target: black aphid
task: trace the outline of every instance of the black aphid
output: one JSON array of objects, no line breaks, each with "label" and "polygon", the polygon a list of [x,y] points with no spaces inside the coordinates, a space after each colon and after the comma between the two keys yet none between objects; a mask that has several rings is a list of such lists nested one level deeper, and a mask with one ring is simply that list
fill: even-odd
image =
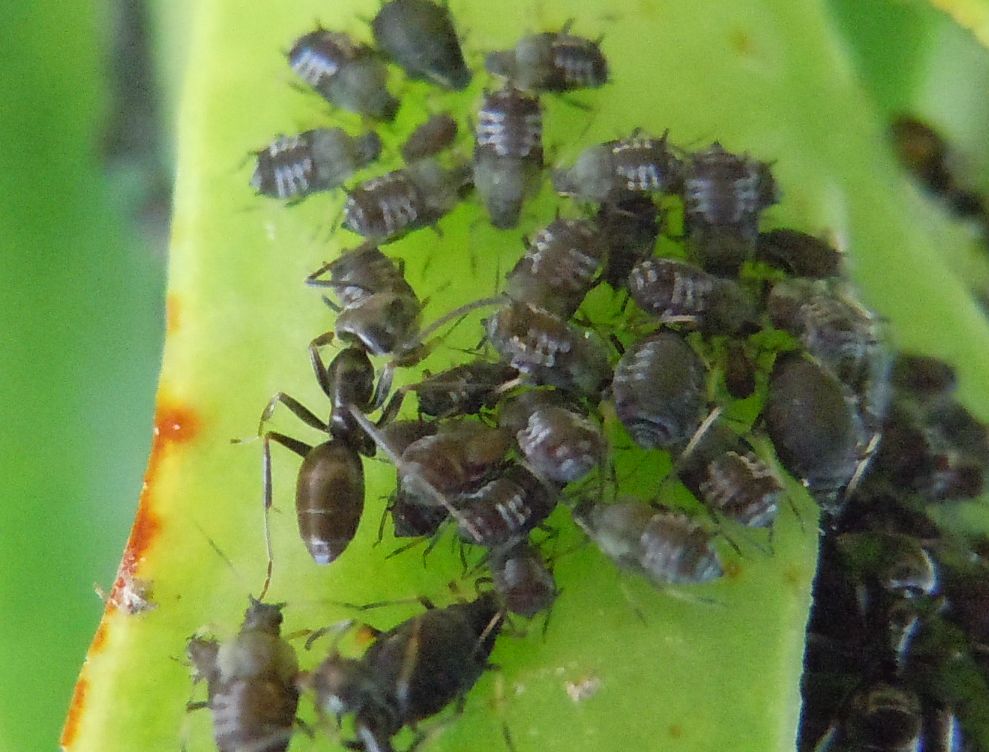
[{"label": "black aphid", "polygon": [[642,575],[657,585],[697,584],[719,578],[724,572],[717,551],[712,545],[710,533],[682,513],[670,510],[659,510],[639,502],[620,502],[612,504],[602,504],[584,500],[573,511],[574,519],[603,552],[621,568]]},{"label": "black aphid", "polygon": [[660,332],[637,342],[624,353],[615,370],[612,388],[617,415],[636,442],[644,448],[667,447],[688,439],[699,427],[704,412],[707,369],[703,362],[683,338],[673,332]]},{"label": "black aphid", "polygon": [[569,34],[570,22],[559,32],[551,32],[525,36],[519,40],[513,49],[491,52],[486,56],[485,67],[489,73],[507,78],[520,88],[529,90],[560,92],[583,88],[600,87],[608,81],[608,65],[597,41]]},{"label": "black aphid", "polygon": [[282,199],[301,199],[315,192],[329,190],[340,186],[356,171],[378,158],[381,148],[380,138],[373,131],[355,139],[340,128],[308,130],[295,136],[280,136],[265,148],[257,152],[257,164],[249,185],[259,194]]},{"label": "black aphid", "polygon": [[771,375],[768,396],[763,415],[767,430],[779,457],[785,468],[802,481],[827,512],[834,513],[840,508],[844,489],[856,474],[866,446],[866,433],[850,392],[835,376],[818,364],[797,355],[785,355],[778,360]]},{"label": "black aphid", "polygon": [[287,57],[292,69],[319,94],[335,106],[382,120],[393,120],[400,103],[386,90],[387,74],[384,64],[368,46],[356,42],[345,33],[318,28],[296,40]]},{"label": "black aphid", "polygon": [[489,592],[472,602],[430,609],[381,634],[360,659],[347,659],[334,653],[316,669],[311,678],[317,707],[323,713],[335,716],[353,715],[357,741],[347,743],[368,752],[393,752],[391,738],[406,726],[414,727],[423,720],[436,714],[452,702],[463,699],[484,671],[501,626],[502,618],[496,596]]},{"label": "black aphid", "polygon": [[344,208],[343,227],[375,242],[382,243],[397,239],[414,230],[436,224],[441,218],[451,211],[470,186],[470,169],[465,166],[447,170],[433,159],[424,159],[392,172],[368,180],[354,187],[349,193]]},{"label": "black aphid", "polygon": [[494,405],[505,387],[518,378],[518,371],[504,363],[475,360],[426,377],[422,381],[403,387],[403,391],[413,391],[417,395],[419,413],[435,417],[448,417],[475,414],[483,409]]},{"label": "black aphid", "polygon": [[382,52],[396,62],[412,78],[423,79],[448,89],[461,90],[467,87],[471,78],[471,73],[466,64],[448,7],[428,0],[392,0],[383,5],[371,23],[375,40]]},{"label": "black aphid", "polygon": [[543,557],[536,548],[523,541],[509,548],[496,548],[491,552],[489,560],[493,587],[508,612],[530,618],[543,611],[548,610],[553,603],[558,593],[554,578]]},{"label": "black aphid", "polygon": [[557,502],[556,490],[523,466],[511,463],[495,477],[476,490],[461,494],[456,501],[462,516],[458,521],[460,536],[467,542],[490,548],[498,546],[512,545],[522,540],[553,511]]},{"label": "black aphid", "polygon": [[605,242],[594,223],[589,220],[557,219],[536,233],[527,244],[526,253],[507,275],[505,292],[514,300],[538,306],[567,319],[574,313],[596,281],[596,276],[606,252]]},{"label": "black aphid", "polygon": [[488,340],[506,362],[524,374],[532,383],[549,385],[588,395],[599,394],[611,378],[608,348],[602,338],[590,330],[584,330],[543,309],[523,303],[508,303],[484,322]]},{"label": "black aphid", "polygon": [[554,171],[552,179],[555,190],[562,195],[572,196],[583,201],[615,203],[629,199],[638,194],[664,194],[677,192],[681,187],[683,165],[675,155],[667,142],[667,133],[658,139],[637,131],[627,138],[608,142],[585,149],[571,168]]},{"label": "black aphid", "polygon": [[298,701],[298,693],[295,687],[298,665],[294,649],[280,636],[281,606],[265,604],[252,599],[239,632],[235,637],[223,642],[194,636],[188,643],[187,654],[196,671],[196,681],[206,680],[208,696],[205,706],[212,710],[215,742],[220,752],[283,752],[289,747]]},{"label": "black aphid", "polygon": [[652,256],[662,224],[659,208],[651,198],[645,195],[637,195],[626,199],[602,204],[595,218],[599,230],[607,245],[606,263],[601,277],[614,288],[624,287],[634,264]]},{"label": "black aphid", "polygon": [[837,276],[842,273],[843,255],[823,240],[796,230],[782,228],[760,233],[756,239],[755,258],[782,269],[793,276],[819,278]]},{"label": "black aphid", "polygon": [[516,438],[520,449],[529,465],[542,477],[556,483],[565,484],[578,480],[595,468],[604,465],[608,446],[601,428],[598,424],[574,411],[561,406],[548,404],[537,406],[529,416],[525,427],[516,433]]},{"label": "black aphid", "polygon": [[684,323],[708,333],[733,333],[746,329],[756,328],[754,303],[735,280],[717,277],[692,264],[668,258],[647,258],[634,266],[629,275],[627,284],[631,296],[639,307],[657,317],[664,323]]},{"label": "black aphid", "polygon": [[542,109],[538,99],[511,86],[486,94],[477,116],[473,164],[474,184],[494,226],[509,229],[517,224],[523,202],[538,190],[543,161],[542,130]]},{"label": "black aphid", "polygon": [[401,154],[404,161],[409,163],[435,155],[451,146],[456,138],[458,131],[457,121],[447,112],[433,115],[410,134],[401,147]]}]

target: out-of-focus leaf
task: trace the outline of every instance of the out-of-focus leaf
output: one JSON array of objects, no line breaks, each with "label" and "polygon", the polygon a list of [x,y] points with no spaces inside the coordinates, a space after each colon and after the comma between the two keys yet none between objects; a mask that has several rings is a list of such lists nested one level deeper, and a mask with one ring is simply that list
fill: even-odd
[{"label": "out-of-focus leaf", "polygon": [[947,14],[958,24],[972,33],[983,46],[989,49],[989,3],[984,0],[928,0],[931,4]]}]

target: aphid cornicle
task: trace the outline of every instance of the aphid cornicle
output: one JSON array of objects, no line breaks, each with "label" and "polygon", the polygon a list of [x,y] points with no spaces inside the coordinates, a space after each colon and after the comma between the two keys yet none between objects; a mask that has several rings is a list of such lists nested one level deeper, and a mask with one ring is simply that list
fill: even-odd
[{"label": "aphid cornicle", "polygon": [[458,134],[458,125],[456,121],[448,112],[434,114],[425,122],[420,125],[410,134],[401,147],[401,154],[404,161],[408,163],[433,156],[451,146]]},{"label": "aphid cornicle", "polygon": [[347,744],[371,752],[394,752],[391,738],[406,726],[414,727],[421,721],[436,714],[455,700],[463,699],[485,670],[501,627],[502,616],[495,593],[485,593],[474,601],[440,608],[431,608],[380,634],[361,659],[348,659],[334,653],[313,672],[311,680],[317,707],[322,713],[335,716],[353,714],[357,740]]},{"label": "aphid cornicle", "polygon": [[567,319],[577,310],[587,293],[592,287],[606,251],[604,240],[593,222],[589,220],[556,219],[536,233],[527,244],[526,252],[506,277],[505,293],[514,300],[536,305]]},{"label": "aphid cornicle", "polygon": [[557,495],[554,489],[523,466],[511,464],[494,478],[476,490],[460,494],[456,503],[461,509],[461,518],[457,520],[462,540],[489,548],[514,544],[523,539],[553,511],[557,502]]},{"label": "aphid cornicle", "polygon": [[267,604],[251,599],[238,635],[224,642],[198,637],[189,640],[187,653],[196,671],[196,681],[206,679],[208,690],[207,707],[213,712],[214,738],[220,752],[284,752],[289,746],[298,700],[298,693],[295,687],[298,665],[294,649],[280,636],[281,606]]},{"label": "aphid cornicle", "polygon": [[611,378],[608,348],[602,338],[589,330],[583,330],[546,310],[523,303],[513,302],[503,306],[484,322],[487,339],[506,362],[528,377],[532,383],[549,385],[587,395],[598,395]]},{"label": "aphid cornicle", "polygon": [[700,358],[681,336],[667,330],[638,341],[624,353],[615,369],[612,387],[617,415],[636,443],[645,448],[669,447],[690,437],[700,425],[705,402],[706,367]]},{"label": "aphid cornicle", "polygon": [[767,464],[757,457],[751,444],[713,415],[713,423],[705,422],[683,450],[676,453],[676,473],[685,486],[714,513],[751,527],[770,527],[775,520],[783,494],[783,487]]},{"label": "aphid cornicle", "polygon": [[356,171],[378,158],[381,150],[380,138],[373,131],[357,138],[352,137],[340,128],[310,130],[293,136],[280,136],[262,150],[256,152],[257,164],[249,185],[259,194],[282,199],[299,200],[315,192],[328,190],[338,187]]},{"label": "aphid cornicle", "polygon": [[754,303],[735,280],[717,277],[692,264],[669,258],[648,258],[633,266],[628,278],[629,293],[639,307],[666,322],[691,324],[705,333],[733,333],[749,328],[757,328]]},{"label": "aphid cornicle", "polygon": [[386,90],[387,72],[384,64],[368,46],[356,42],[345,33],[319,28],[297,39],[288,55],[290,66],[302,79],[331,104],[344,109],[382,120],[393,120],[400,103]]},{"label": "aphid cornicle", "polygon": [[850,393],[835,376],[818,364],[795,353],[778,358],[771,375],[768,395],[763,415],[768,434],[784,467],[804,483],[826,512],[833,514],[839,511],[842,502],[841,493],[856,473],[866,442],[866,434]]},{"label": "aphid cornicle", "polygon": [[558,591],[553,575],[539,551],[527,542],[523,541],[509,548],[497,548],[491,551],[489,561],[493,587],[508,612],[530,618],[543,611],[548,610],[556,598]]},{"label": "aphid cornicle", "polygon": [[599,42],[569,34],[570,22],[559,31],[528,35],[519,40],[513,49],[490,52],[485,59],[486,70],[490,73],[508,78],[516,85],[525,90],[560,92],[583,88],[593,88],[601,86],[608,81],[608,64],[599,46]]},{"label": "aphid cornicle", "polygon": [[682,513],[667,509],[659,510],[639,502],[621,502],[610,504],[602,504],[584,499],[573,511],[574,519],[600,549],[622,569],[638,573],[657,585],[697,584],[719,578],[724,572],[717,552],[711,542],[711,535],[698,524]]},{"label": "aphid cornicle", "polygon": [[641,194],[665,194],[677,192],[681,186],[683,165],[668,145],[666,132],[660,139],[636,132],[628,138],[611,141],[584,149],[571,169],[554,170],[552,177],[554,188],[560,194],[591,202],[620,202]]},{"label": "aphid cornicle", "polygon": [[412,78],[423,79],[448,89],[461,90],[467,87],[471,79],[471,72],[467,67],[448,7],[428,0],[392,0],[383,5],[371,23],[375,40],[382,52],[396,62]]},{"label": "aphid cornicle", "polygon": [[518,222],[523,202],[538,190],[543,163],[542,128],[542,109],[538,98],[524,93],[511,86],[492,92],[487,92],[477,115],[473,161],[474,184],[494,226],[502,229],[514,227]]},{"label": "aphid cornicle", "polygon": [[458,167],[448,170],[432,159],[423,159],[402,168],[371,179],[354,187],[349,193],[343,209],[343,226],[348,229],[372,241],[380,243],[393,241],[414,230],[436,224],[441,218],[451,211],[470,186],[470,167]]}]

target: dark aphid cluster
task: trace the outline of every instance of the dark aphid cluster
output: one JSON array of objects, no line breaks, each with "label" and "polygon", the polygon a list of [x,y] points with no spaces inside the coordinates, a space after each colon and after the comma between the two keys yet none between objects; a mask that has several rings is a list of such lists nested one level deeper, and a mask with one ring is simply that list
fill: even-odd
[{"label": "dark aphid cluster", "polygon": [[[478,105],[469,112],[448,91],[465,89],[474,79],[448,6],[427,0],[383,2],[369,29],[376,49],[343,33],[320,28],[297,39],[288,56],[293,71],[335,107],[378,120],[393,120],[401,104],[387,89],[388,60],[447,100],[409,132],[392,127],[357,137],[327,126],[280,138],[258,153],[253,190],[293,202],[317,191],[345,186],[341,228],[365,238],[363,244],[339,254],[307,277],[335,313],[333,328],[311,340],[309,357],[318,386],[330,404],[324,419],[281,391],[271,398],[261,417],[264,512],[273,505],[272,441],[301,456],[295,499],[300,534],[314,562],[329,565],[354,545],[365,505],[364,457],[392,464],[396,481],[380,505],[378,540],[404,539],[395,557],[421,541],[427,554],[443,539],[454,546],[478,593],[472,601],[427,610],[375,635],[361,658],[345,657],[340,632],[325,661],[300,674],[293,650],[279,637],[280,607],[252,601],[240,633],[227,642],[195,637],[187,648],[199,679],[205,679],[220,750],[286,750],[300,693],[312,699],[324,730],[350,749],[390,752],[402,732],[423,743],[427,719],[464,700],[487,666],[506,619],[521,626],[565,596],[554,580],[559,527],[580,528],[606,562],[667,592],[717,586],[735,556],[752,555],[735,544],[735,532],[770,557],[774,523],[795,506],[786,493],[786,472],[804,486],[822,510],[823,542],[807,658],[801,751],[950,752],[989,747],[989,544],[948,537],[927,515],[931,507],[981,494],[989,461],[987,428],[954,398],[955,371],[937,359],[893,353],[880,318],[863,304],[844,272],[843,255],[826,240],[794,229],[763,226],[780,193],[769,161],[715,143],[695,150],[676,145],[661,123],[630,124],[625,138],[577,148],[574,163],[552,170],[549,181],[564,200],[535,225],[492,296],[468,301],[421,326],[425,305],[405,276],[401,239],[473,201],[496,229],[513,229],[544,182],[544,125],[553,134],[540,97],[601,86],[613,75],[599,41],[571,34],[570,25],[521,37],[486,55]],[[323,437],[314,445],[267,428],[279,404]],[[428,338],[453,321],[478,345],[465,355]],[[465,255],[438,232],[430,262],[459,269]],[[630,479],[624,467],[669,467],[668,475]],[[458,153],[457,135],[469,122],[475,142],[470,157]],[[946,183],[936,148],[926,159],[930,182]],[[379,159],[386,163],[374,175],[353,183],[350,176]],[[270,541],[262,600],[274,577]],[[502,248],[518,248],[518,238],[504,233]],[[456,354],[434,369],[438,349]],[[428,555],[408,566],[434,566]]]}]

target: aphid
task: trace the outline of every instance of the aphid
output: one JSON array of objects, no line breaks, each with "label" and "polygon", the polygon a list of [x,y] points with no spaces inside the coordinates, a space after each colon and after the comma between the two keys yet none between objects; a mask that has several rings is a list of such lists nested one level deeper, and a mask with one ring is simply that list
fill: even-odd
[{"label": "aphid", "polygon": [[603,203],[594,219],[607,245],[606,261],[602,276],[603,280],[614,288],[625,287],[633,265],[652,256],[662,224],[659,209],[652,199],[645,195],[637,195],[620,201]]},{"label": "aphid", "polygon": [[258,194],[283,199],[299,200],[315,192],[329,190],[340,186],[353,173],[378,158],[381,148],[380,138],[373,131],[355,139],[340,128],[310,130],[294,136],[281,136],[256,154],[258,162],[249,184]]},{"label": "aphid", "polygon": [[538,306],[563,318],[569,318],[576,310],[592,287],[606,251],[604,240],[591,220],[556,219],[534,235],[527,245],[526,253],[507,275],[505,293],[514,300]]},{"label": "aphid", "polygon": [[538,409],[548,407],[559,407],[578,413],[582,412],[579,400],[571,393],[556,389],[527,390],[503,400],[499,405],[497,422],[498,426],[513,436],[526,429],[531,415]]},{"label": "aphid", "polygon": [[572,196],[582,201],[618,203],[640,194],[667,194],[677,192],[681,185],[683,165],[667,143],[667,134],[656,138],[636,132],[628,138],[608,142],[585,149],[571,168],[554,171],[552,177],[554,188],[561,195]]},{"label": "aphid", "polygon": [[317,707],[323,713],[338,716],[352,713],[358,740],[346,744],[370,752],[393,752],[391,738],[406,726],[414,727],[421,721],[436,714],[452,702],[463,699],[484,671],[501,627],[502,617],[495,593],[486,593],[474,601],[440,608],[431,608],[381,634],[360,659],[348,659],[334,653],[313,672],[311,682]]},{"label": "aphid", "polygon": [[458,126],[456,121],[447,111],[432,116],[412,132],[401,147],[401,154],[404,161],[408,163],[433,156],[452,145],[458,133]]},{"label": "aphid", "polygon": [[558,593],[554,578],[543,557],[537,549],[523,541],[509,548],[496,548],[491,552],[489,562],[494,590],[501,600],[506,611],[529,618],[549,609]]},{"label": "aphid", "polygon": [[[343,307],[351,307],[378,293],[392,293],[415,298],[415,293],[405,278],[401,263],[397,264],[391,259],[383,254],[376,246],[365,244],[354,249],[343,252],[338,258],[325,264],[306,278],[307,284],[314,286],[332,288],[338,296]],[[321,278],[327,271],[330,275],[329,279]]]},{"label": "aphid", "polygon": [[523,539],[553,511],[557,502],[557,495],[554,489],[523,466],[511,463],[494,478],[476,490],[460,494],[456,502],[461,511],[461,517],[458,521],[460,536],[467,542],[490,548],[511,545]]},{"label": "aphid", "polygon": [[612,387],[617,415],[636,443],[645,448],[669,447],[690,437],[700,425],[704,407],[707,370],[703,362],[683,338],[673,332],[660,332],[637,342],[624,353],[615,369]]},{"label": "aphid", "polygon": [[840,252],[821,239],[796,230],[783,228],[760,233],[756,239],[755,258],[782,269],[792,276],[818,278],[837,276],[842,273],[843,257]]},{"label": "aphid", "polygon": [[777,201],[775,184],[767,164],[728,152],[716,141],[708,149],[692,154],[685,166],[683,180],[683,191],[685,219],[690,230],[700,226],[736,226],[747,237],[755,238],[758,215],[764,209]]},{"label": "aphid", "polygon": [[[280,392],[270,400],[261,417],[259,432],[263,437],[264,499],[266,514],[272,503],[271,463],[270,442],[274,441],[303,457],[296,488],[296,509],[300,534],[313,560],[318,564],[328,564],[340,556],[355,535],[364,506],[364,474],[359,452],[371,454],[374,448],[360,428],[354,424],[350,407],[363,411],[372,408],[374,369],[365,353],[354,348],[342,350],[326,368],[318,354],[319,338],[310,345],[310,355],[317,381],[333,406],[329,422],[325,423],[294,399]],[[314,447],[277,432],[263,432],[263,427],[278,403],[283,404],[304,423],[331,436],[330,440]],[[269,541],[269,580],[272,567]]]},{"label": "aphid", "polygon": [[837,513],[841,504],[840,494],[854,476],[862,457],[862,449],[865,445],[865,432],[849,391],[827,370],[820,365],[793,353],[779,358],[771,374],[768,395],[763,415],[766,427],[780,460],[787,470],[801,480],[828,513]]},{"label": "aphid", "polygon": [[886,411],[889,398],[889,369],[891,361],[879,317],[861,304],[846,283],[840,280],[813,280],[793,278],[777,282],[766,303],[773,325],[788,331],[799,338],[809,354],[837,377],[855,396],[860,411],[870,430],[878,430]]},{"label": "aphid", "polygon": [[608,81],[608,67],[607,62],[599,47],[599,42],[569,34],[570,25],[569,21],[560,31],[528,35],[519,40],[513,49],[490,52],[485,59],[486,70],[491,74],[506,77],[519,87],[527,90],[560,92],[583,88],[593,88],[601,86]]},{"label": "aphid", "polygon": [[[501,429],[491,427],[479,422],[462,420],[443,422],[436,434],[419,439],[407,446],[402,453],[399,469],[404,487],[418,496],[423,505],[435,505],[439,502],[431,497],[431,488],[442,494],[457,494],[475,487],[501,466],[511,445],[511,437]],[[425,482],[430,488],[423,488]]]},{"label": "aphid", "polygon": [[770,468],[757,456],[749,443],[712,415],[712,421],[704,424],[682,452],[676,458],[676,474],[687,488],[713,512],[750,527],[770,527],[775,520],[783,494],[783,487]]},{"label": "aphid", "polygon": [[639,502],[620,502],[612,504],[599,504],[585,499],[572,511],[575,521],[605,554],[621,568],[641,574],[657,586],[702,583],[721,577],[723,570],[719,556],[711,541],[711,535],[698,524],[682,513],[667,509],[659,510]]},{"label": "aphid", "polygon": [[[448,512],[444,507],[421,503],[420,499],[403,486],[401,471],[396,471],[396,489],[387,507],[387,512],[392,516],[395,538],[427,536],[434,534],[448,517]],[[400,454],[416,440],[435,434],[438,429],[438,423],[418,420],[396,420],[388,423],[381,430],[384,441]]]},{"label": "aphid", "polygon": [[386,90],[387,72],[383,63],[370,48],[351,39],[347,34],[319,28],[297,39],[288,55],[290,66],[305,82],[330,103],[338,107],[377,119],[391,121],[396,113],[400,103]]},{"label": "aphid", "polygon": [[905,392],[923,400],[946,396],[952,393],[957,385],[957,374],[951,365],[935,357],[903,352],[897,352],[891,370],[891,387],[900,392]]},{"label": "aphid", "polygon": [[760,212],[777,201],[775,184],[767,164],[725,151],[717,142],[707,149],[693,154],[685,166],[683,180],[684,222],[688,237],[688,248],[692,256],[703,268],[718,274],[735,275],[742,263],[753,256]]},{"label": "aphid", "polygon": [[578,480],[595,468],[604,464],[607,448],[607,444],[600,426],[572,410],[559,406],[545,405],[536,407],[529,417],[526,427],[516,433],[518,445],[529,465],[542,477],[555,483],[565,484]]},{"label": "aphid", "polygon": [[692,323],[706,333],[731,333],[756,326],[754,304],[735,280],[719,278],[692,264],[668,258],[647,258],[634,266],[629,275],[627,284],[631,296],[639,307],[657,317],[663,322]]},{"label": "aphid", "polygon": [[492,316],[485,320],[485,329],[488,340],[506,362],[528,377],[534,384],[545,384],[588,395],[599,394],[611,377],[608,348],[604,341],[592,331],[579,328],[543,309],[523,303],[513,302],[503,306]]},{"label": "aphid", "polygon": [[375,40],[382,52],[396,62],[411,78],[422,79],[451,90],[462,90],[470,84],[471,73],[466,64],[448,7],[428,0],[392,0],[383,5],[371,23]]},{"label": "aphid", "polygon": [[473,164],[474,184],[494,226],[502,229],[514,227],[518,222],[523,202],[538,190],[543,161],[542,132],[542,109],[537,97],[528,95],[511,86],[492,92],[486,92],[477,118]]},{"label": "aphid", "polygon": [[518,371],[503,363],[475,360],[429,376],[417,383],[403,387],[403,391],[413,391],[417,394],[419,413],[435,417],[448,417],[475,414],[495,403],[505,387],[518,378]]},{"label": "aphid", "polygon": [[252,598],[238,635],[224,642],[195,637],[188,642],[187,653],[196,671],[196,681],[207,680],[208,701],[204,705],[212,710],[215,742],[220,752],[284,752],[289,746],[299,695],[294,684],[299,669],[294,649],[280,636],[281,606],[265,604]]},{"label": "aphid", "polygon": [[849,699],[842,718],[816,748],[820,752],[841,752],[855,750],[869,750],[873,752],[917,752],[920,748],[923,720],[921,702],[916,693],[904,684],[885,681],[875,681],[864,685],[854,692]]},{"label": "aphid", "polygon": [[757,387],[757,377],[758,365],[747,349],[744,343],[736,339],[730,339],[725,346],[724,358],[722,362],[722,374],[728,394],[737,399],[745,399],[754,394]]},{"label": "aphid", "polygon": [[343,227],[377,243],[393,241],[414,230],[435,224],[444,216],[451,211],[470,186],[470,168],[460,166],[448,171],[432,159],[425,159],[361,183],[350,191],[343,210]]}]

